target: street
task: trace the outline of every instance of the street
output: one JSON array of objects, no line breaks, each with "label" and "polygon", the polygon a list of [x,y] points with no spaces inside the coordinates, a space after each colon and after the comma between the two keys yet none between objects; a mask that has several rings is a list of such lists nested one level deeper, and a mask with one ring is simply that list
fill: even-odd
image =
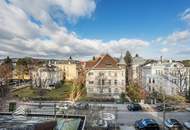
[{"label": "street", "polygon": [[[152,118],[156,120],[159,124],[162,124],[163,119],[162,116],[163,118],[163,113],[161,112],[118,112],[118,116],[117,121],[119,124],[126,125],[133,125],[135,121],[140,119],[147,118]],[[173,118],[179,120],[182,124],[185,121],[190,120],[190,112],[170,112],[166,113],[166,119],[169,118]]]}]

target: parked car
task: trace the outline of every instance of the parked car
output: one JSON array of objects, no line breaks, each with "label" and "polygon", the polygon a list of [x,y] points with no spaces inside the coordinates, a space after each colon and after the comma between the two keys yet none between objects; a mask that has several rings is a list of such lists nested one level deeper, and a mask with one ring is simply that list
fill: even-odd
[{"label": "parked car", "polygon": [[56,105],[57,108],[63,110],[61,109],[66,110],[73,107],[73,102],[69,101],[65,101],[63,102],[57,106]]},{"label": "parked car", "polygon": [[129,111],[141,111],[142,109],[141,105],[137,103],[131,103],[133,104],[129,104],[127,107]]},{"label": "parked car", "polygon": [[[165,106],[165,111],[174,111],[176,109],[172,106],[167,104]],[[157,112],[158,111],[163,111],[164,109],[164,105],[163,104],[156,107]]]},{"label": "parked car", "polygon": [[164,126],[169,129],[172,130],[182,130],[183,128],[182,124],[177,120],[175,119],[168,119],[164,121]]},{"label": "parked car", "polygon": [[78,102],[80,103],[75,103],[74,108],[77,109],[88,109],[89,108],[89,104],[88,103],[84,103]]},{"label": "parked car", "polygon": [[190,130],[190,120],[188,121],[187,121],[183,123],[184,127],[188,130]]},{"label": "parked car", "polygon": [[140,119],[142,120],[137,120],[134,125],[136,130],[159,130],[160,128],[158,123],[153,119]]}]

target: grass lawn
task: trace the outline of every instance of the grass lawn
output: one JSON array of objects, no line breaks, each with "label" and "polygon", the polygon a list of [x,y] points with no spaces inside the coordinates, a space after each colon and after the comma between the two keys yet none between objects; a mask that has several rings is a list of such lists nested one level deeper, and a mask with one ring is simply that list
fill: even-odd
[{"label": "grass lawn", "polygon": [[[73,87],[72,83],[68,82],[64,83],[61,87],[51,90],[47,90],[45,93],[44,92],[43,99],[48,100],[63,100],[69,98],[69,94],[70,94],[73,88]],[[25,87],[27,88],[20,89],[13,92],[13,97],[16,97],[22,99],[35,99],[39,97],[37,91],[37,89],[30,87]]]}]

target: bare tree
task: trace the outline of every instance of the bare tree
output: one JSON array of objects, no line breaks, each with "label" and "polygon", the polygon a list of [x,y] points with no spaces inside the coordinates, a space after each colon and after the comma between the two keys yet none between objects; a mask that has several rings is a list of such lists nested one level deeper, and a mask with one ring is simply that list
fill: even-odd
[{"label": "bare tree", "polygon": [[184,67],[176,67],[174,71],[174,73],[170,73],[170,75],[178,79],[174,80],[176,81],[172,81],[173,83],[177,85],[180,93],[181,95],[183,92],[184,88],[187,89],[188,73],[187,69]]}]

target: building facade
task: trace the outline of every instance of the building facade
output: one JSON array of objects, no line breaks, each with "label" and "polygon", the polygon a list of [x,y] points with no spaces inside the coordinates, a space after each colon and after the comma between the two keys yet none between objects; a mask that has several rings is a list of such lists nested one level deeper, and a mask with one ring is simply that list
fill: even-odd
[{"label": "building facade", "polygon": [[125,86],[126,88],[125,81],[125,72],[126,65],[122,55],[119,62],[108,54],[107,54],[99,57],[94,60],[86,62],[86,67],[85,67],[87,71],[86,74],[86,85],[87,93],[89,96],[94,95],[101,95],[113,97],[117,98],[120,94],[120,93],[125,92]]},{"label": "building facade", "polygon": [[139,73],[140,69],[140,66],[143,65],[146,61],[146,60],[136,54],[136,55],[137,56],[133,57],[132,62],[132,79],[133,81],[138,83],[140,79],[140,74],[139,76],[140,72]]},{"label": "building facade", "polygon": [[71,81],[77,79],[79,74],[80,68],[80,63],[79,61],[75,61],[70,59],[68,60],[56,61],[56,64],[55,65],[60,69],[61,69],[63,77],[64,77],[64,80]]},{"label": "building facade", "polygon": [[189,83],[189,72],[185,66],[179,62],[176,62],[171,60],[169,61],[160,61],[149,63],[141,67],[141,83],[144,88],[149,92],[155,92],[153,91],[163,92],[167,95],[176,95],[180,93],[183,93],[188,90]]},{"label": "building facade", "polygon": [[64,79],[63,78],[62,71],[57,67],[53,65],[47,64],[49,65],[42,66],[44,67],[37,68],[37,69],[32,71],[32,81],[33,87],[47,89],[54,89],[56,84],[60,82],[60,81]]}]

